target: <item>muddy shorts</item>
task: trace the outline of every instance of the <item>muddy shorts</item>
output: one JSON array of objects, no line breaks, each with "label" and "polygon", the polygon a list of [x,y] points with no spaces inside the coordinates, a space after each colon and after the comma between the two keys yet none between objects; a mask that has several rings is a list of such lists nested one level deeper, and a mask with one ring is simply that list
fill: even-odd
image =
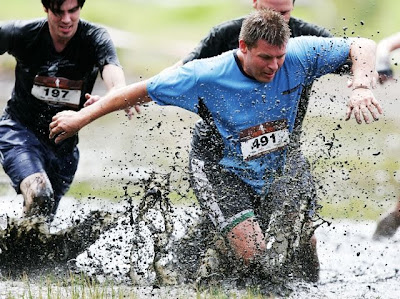
[{"label": "muddy shorts", "polygon": [[52,185],[56,204],[68,190],[71,184],[77,168],[79,157],[79,152],[76,146],[72,152],[65,153],[57,155],[53,149],[43,142],[38,139],[35,134],[15,120],[11,119],[9,115],[4,114],[0,122],[0,161],[6,174],[10,177],[13,186],[17,193],[20,193],[20,183],[27,177],[32,174],[40,172],[46,173]]},{"label": "muddy shorts", "polygon": [[309,169],[309,164],[298,149],[294,149],[288,158],[283,174],[275,179],[266,196],[260,196],[234,174],[224,169],[215,160],[203,158],[207,156],[193,152],[190,155],[191,185],[202,208],[209,216],[218,230],[224,235],[239,223],[251,217],[255,217],[266,235],[267,246],[273,246],[281,244],[293,252],[300,243],[308,243],[314,231],[312,221],[316,214],[316,194],[315,185]]}]

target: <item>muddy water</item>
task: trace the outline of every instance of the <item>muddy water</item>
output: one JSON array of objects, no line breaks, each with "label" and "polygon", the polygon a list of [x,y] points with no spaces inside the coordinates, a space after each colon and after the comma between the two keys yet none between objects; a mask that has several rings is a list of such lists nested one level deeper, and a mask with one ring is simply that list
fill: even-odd
[{"label": "muddy water", "polygon": [[[372,235],[375,228],[375,222],[341,220],[322,227],[317,230],[318,250],[321,266],[321,273],[320,282],[313,284],[295,284],[290,287],[294,290],[288,298],[399,298],[400,292],[400,277],[398,260],[400,241],[400,231],[392,239],[379,242],[372,240]],[[77,258],[77,266],[84,272],[95,277],[100,281],[108,279],[121,283],[120,288],[128,292],[134,292],[144,298],[164,297],[167,292],[173,296],[194,297],[196,293],[191,286],[186,287],[154,289],[146,287],[136,288],[129,286],[129,258],[133,235],[133,229],[121,220],[118,225],[110,233],[106,233],[86,251]],[[71,216],[78,217],[92,210],[99,209],[113,211],[124,210],[124,204],[111,204],[106,201],[98,200],[90,202],[78,202],[71,198],[64,198],[52,227],[54,231],[70,225]],[[10,293],[16,296],[26,294],[27,286],[21,281],[0,281],[0,299]],[[0,205],[7,214],[17,216],[20,212],[18,208],[21,199],[17,197],[10,200],[10,197],[2,197],[0,201]],[[37,285],[32,283],[29,288],[34,291]],[[244,295],[243,290],[237,290],[238,295]],[[177,235],[184,228],[178,227]],[[236,292],[231,289],[227,292]],[[69,292],[67,287],[64,292]]]}]

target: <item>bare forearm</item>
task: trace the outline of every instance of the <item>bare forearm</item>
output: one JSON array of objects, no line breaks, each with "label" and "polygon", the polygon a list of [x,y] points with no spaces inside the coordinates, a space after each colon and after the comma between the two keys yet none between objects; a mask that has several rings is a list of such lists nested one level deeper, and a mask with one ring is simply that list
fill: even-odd
[{"label": "bare forearm", "polygon": [[375,62],[376,44],[371,40],[361,38],[357,38],[352,41],[350,52],[350,57],[352,61],[353,80],[352,85],[353,90],[347,105],[346,120],[349,120],[353,114],[358,124],[362,124],[363,119],[366,123],[370,123],[372,119],[375,120],[379,120],[379,115],[383,113],[382,107],[379,102],[375,97],[371,89],[375,85],[375,81],[377,77],[377,73],[375,69]]},{"label": "bare forearm", "polygon": [[103,80],[105,84],[108,91],[119,88],[124,87],[126,84],[125,76],[123,70],[118,66],[110,64],[109,64],[105,66],[104,67],[102,74]]},{"label": "bare forearm", "polygon": [[50,133],[48,138],[53,139],[57,143],[76,134],[80,129],[96,119],[111,112],[150,101],[150,99],[147,95],[146,81],[142,81],[128,86],[111,91],[105,96],[91,105],[84,108],[79,111],[63,111],[56,114],[52,119],[52,121],[49,126]]},{"label": "bare forearm", "polygon": [[81,115],[85,125],[100,117],[112,112],[124,109],[147,102],[151,101],[147,94],[146,81],[142,81],[137,83],[128,85],[124,87],[112,90],[103,97],[100,100],[93,104],[80,110]]},{"label": "bare forearm", "polygon": [[362,38],[357,38],[352,41],[350,52],[350,57],[352,61],[353,83],[353,89],[361,87],[362,88],[368,88],[372,86],[375,78],[376,78],[375,63],[376,45],[374,41],[368,39]]}]

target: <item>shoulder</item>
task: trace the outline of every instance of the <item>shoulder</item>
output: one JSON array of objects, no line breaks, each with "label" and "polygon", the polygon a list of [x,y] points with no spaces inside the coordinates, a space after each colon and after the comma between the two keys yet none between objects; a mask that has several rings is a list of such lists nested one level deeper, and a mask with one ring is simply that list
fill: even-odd
[{"label": "shoulder", "polygon": [[43,18],[39,19],[31,20],[23,20],[11,21],[3,23],[0,26],[1,31],[10,34],[12,34],[19,37],[30,37],[37,32],[41,31],[44,26],[47,25],[47,20]]},{"label": "shoulder", "polygon": [[291,30],[292,37],[305,36],[303,35],[310,36],[332,37],[332,34],[325,28],[321,26],[316,25],[297,18],[291,17],[289,21],[289,26]]},{"label": "shoulder", "polygon": [[225,34],[230,32],[239,31],[242,25],[244,18],[245,17],[241,17],[239,18],[234,19],[227,21],[226,21],[215,26],[211,29],[211,32],[218,32],[222,34]]},{"label": "shoulder", "polygon": [[207,58],[198,59],[191,61],[184,65],[188,67],[193,69],[199,76],[218,73],[219,74],[223,73],[229,69],[231,64],[235,64],[234,50],[230,50],[219,55]]},{"label": "shoulder", "polygon": [[338,47],[342,45],[349,45],[351,41],[349,39],[345,38],[334,37],[328,38],[316,36],[301,36],[289,39],[288,46],[288,52],[295,51],[297,49],[301,50],[302,49],[307,49],[314,48],[312,49]]},{"label": "shoulder", "polygon": [[199,59],[195,60],[198,65],[204,65],[209,67],[217,65],[224,65],[230,61],[235,62],[234,53],[237,50],[230,50],[216,56],[211,57],[207,58]]},{"label": "shoulder", "polygon": [[109,40],[111,39],[106,29],[107,28],[105,28],[101,26],[81,19],[79,22],[78,33],[82,39],[87,40],[89,40],[93,42],[99,42],[103,40]]}]

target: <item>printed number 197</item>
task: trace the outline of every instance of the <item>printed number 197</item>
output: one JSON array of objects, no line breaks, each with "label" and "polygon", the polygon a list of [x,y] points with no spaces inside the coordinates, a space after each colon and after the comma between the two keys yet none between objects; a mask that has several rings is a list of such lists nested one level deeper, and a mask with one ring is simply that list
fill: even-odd
[{"label": "printed number 197", "polygon": [[45,88],[44,91],[45,91],[45,95],[47,96],[51,95],[54,98],[66,98],[69,92],[68,90],[61,90],[49,88]]}]

